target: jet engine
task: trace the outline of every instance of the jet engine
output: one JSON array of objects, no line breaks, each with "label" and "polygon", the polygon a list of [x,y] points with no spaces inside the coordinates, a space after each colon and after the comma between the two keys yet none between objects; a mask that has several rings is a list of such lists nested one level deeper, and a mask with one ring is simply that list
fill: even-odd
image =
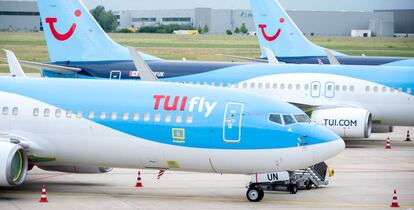
[{"label": "jet engine", "polygon": [[312,112],[311,119],[315,122],[324,126],[331,130],[343,138],[367,138],[370,136],[372,127],[372,116],[370,112],[364,109],[351,107],[337,107],[339,108],[324,109],[316,110]]},{"label": "jet engine", "polygon": [[112,171],[112,168],[103,167],[87,166],[68,166],[64,165],[60,166],[39,166],[38,164],[38,167],[44,170],[49,171],[67,172],[70,173],[90,174],[106,173]]},{"label": "jet engine", "polygon": [[28,169],[28,160],[26,152],[20,145],[7,142],[0,142],[0,186],[14,186],[22,184],[25,180],[27,175]]}]

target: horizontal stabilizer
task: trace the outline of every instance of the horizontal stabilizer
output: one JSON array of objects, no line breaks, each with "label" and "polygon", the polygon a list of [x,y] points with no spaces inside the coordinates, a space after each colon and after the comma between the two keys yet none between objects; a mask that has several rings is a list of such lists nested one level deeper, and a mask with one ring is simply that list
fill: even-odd
[{"label": "horizontal stabilizer", "polygon": [[[41,70],[45,70],[57,73],[64,74],[74,74],[79,72],[83,70],[82,69],[73,67],[68,67],[51,64],[40,63],[36,62],[19,60],[18,62],[23,66],[27,67]],[[1,62],[2,61],[8,62],[6,58],[0,58]]]},{"label": "horizontal stabilizer", "polygon": [[135,66],[136,70],[139,71],[140,79],[143,81],[158,81],[158,79],[155,75],[154,73],[137,50],[135,48],[131,47],[127,47],[132,58]]},{"label": "horizontal stabilizer", "polygon": [[230,55],[220,54],[216,54],[217,56],[221,56],[223,57],[235,59],[239,60],[252,62],[263,63],[267,63],[268,61],[264,59],[252,58],[240,56]]},{"label": "horizontal stabilizer", "polygon": [[272,51],[273,50],[271,50],[268,48],[264,47],[264,51],[267,57],[269,65],[270,64],[279,64],[279,61],[278,60]]}]

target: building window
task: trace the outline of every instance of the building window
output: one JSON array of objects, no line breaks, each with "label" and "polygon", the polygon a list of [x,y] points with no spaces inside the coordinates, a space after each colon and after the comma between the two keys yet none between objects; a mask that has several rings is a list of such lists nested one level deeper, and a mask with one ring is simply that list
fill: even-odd
[{"label": "building window", "polygon": [[55,116],[56,118],[60,118],[61,116],[61,110],[60,109],[56,109],[55,112]]},{"label": "building window", "polygon": [[50,109],[46,108],[45,110],[44,108],[44,117],[49,117],[50,115]]},{"label": "building window", "polygon": [[33,111],[33,116],[36,117],[39,115],[39,108],[34,108]]},{"label": "building window", "polygon": [[165,22],[191,22],[191,17],[166,17],[162,18],[162,21]]},{"label": "building window", "polygon": [[132,18],[132,22],[156,22],[157,19],[154,17],[143,17],[139,18]]}]

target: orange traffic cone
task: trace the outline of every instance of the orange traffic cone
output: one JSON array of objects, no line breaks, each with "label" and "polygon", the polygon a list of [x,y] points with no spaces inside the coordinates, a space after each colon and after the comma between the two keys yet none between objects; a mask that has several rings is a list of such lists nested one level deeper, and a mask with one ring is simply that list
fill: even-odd
[{"label": "orange traffic cone", "polygon": [[407,142],[411,142],[410,135],[410,133],[408,129],[407,131],[407,136],[405,141]]},{"label": "orange traffic cone", "polygon": [[41,195],[41,199],[38,201],[41,203],[48,203],[48,201],[46,193],[46,185],[43,185],[42,188]]},{"label": "orange traffic cone", "polygon": [[397,193],[395,188],[394,191],[394,192],[391,206],[389,207],[398,208],[400,207],[397,200]]},{"label": "orange traffic cone", "polygon": [[139,172],[138,170],[138,173],[137,182],[135,187],[139,187],[139,188],[143,187],[141,180],[140,170]]},{"label": "orange traffic cone", "polygon": [[391,141],[388,136],[386,143],[385,149],[392,149],[391,146]]}]

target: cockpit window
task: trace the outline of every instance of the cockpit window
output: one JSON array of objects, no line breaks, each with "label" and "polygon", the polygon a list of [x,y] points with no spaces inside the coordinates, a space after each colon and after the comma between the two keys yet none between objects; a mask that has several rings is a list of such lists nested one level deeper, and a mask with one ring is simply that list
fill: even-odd
[{"label": "cockpit window", "polygon": [[290,115],[283,115],[284,124],[287,125],[291,124],[296,123],[295,119]]},{"label": "cockpit window", "polygon": [[310,123],[311,121],[309,117],[305,114],[296,114],[298,115],[293,115],[296,121],[296,122],[301,123]]},{"label": "cockpit window", "polygon": [[281,117],[281,115],[279,114],[270,114],[269,116],[269,120],[272,122],[279,124],[283,125],[281,124],[283,124]]}]

